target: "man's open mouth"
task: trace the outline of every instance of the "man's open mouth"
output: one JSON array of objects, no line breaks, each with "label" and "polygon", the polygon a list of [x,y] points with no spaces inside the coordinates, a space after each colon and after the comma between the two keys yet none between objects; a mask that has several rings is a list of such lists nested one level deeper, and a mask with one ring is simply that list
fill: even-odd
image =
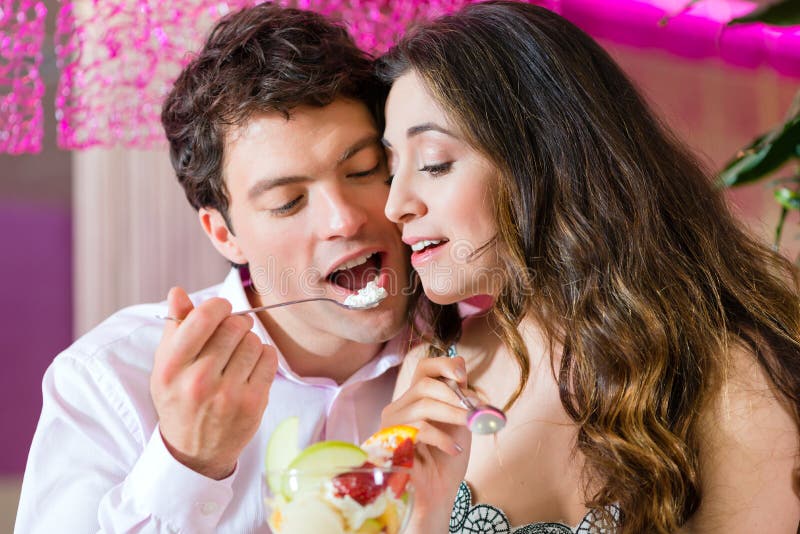
[{"label": "man's open mouth", "polygon": [[380,273],[383,262],[383,252],[370,253],[347,261],[326,277],[327,281],[348,291],[354,293],[365,287],[368,283],[376,278]]}]

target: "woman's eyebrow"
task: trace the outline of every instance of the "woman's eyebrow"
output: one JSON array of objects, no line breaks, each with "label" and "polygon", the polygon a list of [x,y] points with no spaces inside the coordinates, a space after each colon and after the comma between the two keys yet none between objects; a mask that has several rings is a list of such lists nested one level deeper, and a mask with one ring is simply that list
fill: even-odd
[{"label": "woman's eyebrow", "polygon": [[[460,139],[458,135],[447,129],[434,123],[429,122],[409,127],[406,132],[406,137],[411,138],[426,132],[433,131],[447,135],[456,139]],[[388,148],[392,148],[392,144],[385,138],[381,138],[381,143]]]},{"label": "woman's eyebrow", "polygon": [[434,123],[429,122],[407,128],[406,134],[407,138],[413,137],[429,131],[435,131],[447,135],[451,137],[458,138],[458,136],[449,130],[439,125]]}]

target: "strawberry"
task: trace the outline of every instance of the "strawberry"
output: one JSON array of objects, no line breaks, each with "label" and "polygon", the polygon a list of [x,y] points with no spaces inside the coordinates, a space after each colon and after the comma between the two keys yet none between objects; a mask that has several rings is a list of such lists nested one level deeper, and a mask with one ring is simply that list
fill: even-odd
[{"label": "strawberry", "polygon": [[400,498],[405,493],[407,484],[410,478],[409,473],[399,472],[394,472],[389,475],[386,485],[392,490],[393,494],[396,498]]},{"label": "strawberry", "polygon": [[414,443],[412,439],[406,438],[394,449],[392,457],[392,466],[409,467],[413,467],[414,453]]},{"label": "strawberry", "polygon": [[[334,489],[334,496],[339,497],[349,496],[354,500],[363,506],[370,504],[379,496],[383,489],[382,485],[376,484],[373,474],[367,471],[363,472],[353,471],[340,474],[333,478],[332,482]],[[369,463],[365,463],[361,468],[370,468],[375,466]]]}]

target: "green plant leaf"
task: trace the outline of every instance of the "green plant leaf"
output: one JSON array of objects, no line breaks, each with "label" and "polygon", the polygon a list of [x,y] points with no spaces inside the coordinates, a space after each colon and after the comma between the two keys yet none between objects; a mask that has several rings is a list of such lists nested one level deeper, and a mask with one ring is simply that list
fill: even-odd
[{"label": "green plant leaf", "polygon": [[755,139],[751,144],[740,151],[735,158],[726,164],[719,176],[719,181],[726,186],[731,187],[753,182],[765,177],[779,168],[790,159],[800,157],[800,116],[795,116],[776,129]]},{"label": "green plant leaf", "polygon": [[766,6],[762,6],[745,16],[736,18],[729,21],[728,25],[734,25],[757,22],[761,22],[772,25],[783,26],[790,26],[800,24],[800,2],[797,0],[783,0]]},{"label": "green plant leaf", "polygon": [[784,187],[780,187],[773,192],[776,199],[782,207],[788,210],[793,210],[800,211],[800,194],[795,190]]}]

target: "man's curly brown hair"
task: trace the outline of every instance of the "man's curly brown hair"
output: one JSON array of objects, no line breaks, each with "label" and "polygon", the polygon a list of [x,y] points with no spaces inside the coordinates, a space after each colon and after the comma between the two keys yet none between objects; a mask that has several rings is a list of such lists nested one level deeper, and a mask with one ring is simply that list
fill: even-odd
[{"label": "man's curly brown hair", "polygon": [[228,215],[229,200],[222,173],[226,135],[232,128],[241,127],[255,114],[278,112],[289,118],[292,109],[304,105],[322,107],[341,97],[363,102],[373,112],[375,108],[378,91],[370,57],[358,48],[345,29],[319,14],[265,3],[229,14],[216,24],[202,49],[182,71],[164,102],[161,118],[169,144],[172,165],[191,205],[196,209],[203,207],[217,209],[231,227]]}]

